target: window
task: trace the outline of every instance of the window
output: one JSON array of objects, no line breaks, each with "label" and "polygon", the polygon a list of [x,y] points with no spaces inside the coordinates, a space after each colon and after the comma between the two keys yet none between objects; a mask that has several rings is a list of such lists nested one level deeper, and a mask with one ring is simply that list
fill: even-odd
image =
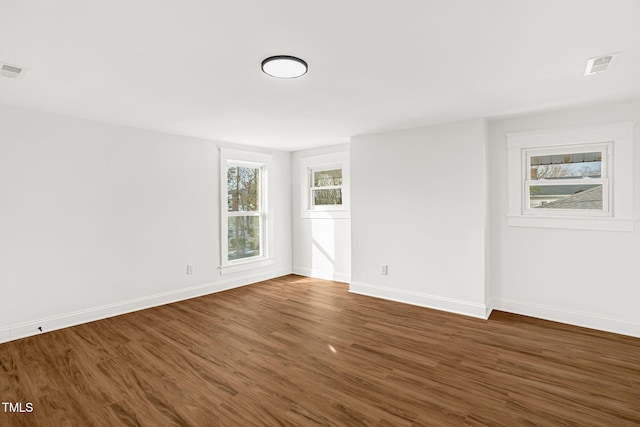
[{"label": "window", "polygon": [[546,132],[528,132],[507,135],[508,145],[508,171],[509,205],[508,224],[512,226],[523,226],[607,230],[633,230],[632,164],[633,122],[614,125],[559,130]]},{"label": "window", "polygon": [[262,208],[261,185],[261,175],[263,175],[263,167],[244,165],[228,162],[227,167],[227,187],[228,257],[229,261],[260,256],[262,252],[263,244],[262,230],[265,216]]},{"label": "window", "polygon": [[269,242],[269,221],[267,208],[268,194],[267,189],[268,167],[270,156],[257,153],[244,152],[236,150],[221,149],[221,182],[222,204],[221,220],[222,242],[221,252],[222,256],[221,269],[223,273],[237,271],[267,265]]},{"label": "window", "polygon": [[609,204],[609,197],[610,191],[608,175],[611,143],[599,145],[583,145],[563,147],[551,149],[540,149],[524,150],[526,161],[526,168],[529,172],[525,180],[524,212],[530,214],[538,214],[532,210],[545,210],[544,215],[610,215]]},{"label": "window", "polygon": [[314,208],[323,207],[342,207],[342,197],[343,171],[341,165],[333,165],[335,166],[320,168],[309,168],[310,176],[309,180],[310,186],[310,207]]},{"label": "window", "polygon": [[301,174],[300,180],[302,189],[301,199],[303,203],[300,215],[304,218],[349,218],[349,194],[348,181],[349,177],[348,152],[338,152],[329,154],[305,157],[301,158],[300,168]]}]

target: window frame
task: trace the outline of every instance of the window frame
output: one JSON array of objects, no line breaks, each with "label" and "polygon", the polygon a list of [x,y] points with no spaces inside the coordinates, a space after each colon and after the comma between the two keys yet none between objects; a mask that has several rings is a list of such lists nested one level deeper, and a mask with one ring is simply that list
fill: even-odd
[{"label": "window frame", "polygon": [[[300,175],[301,197],[302,204],[301,209],[301,218],[350,218],[350,198],[349,181],[350,177],[349,162],[349,155],[348,151],[340,151],[340,152],[302,157],[300,160]],[[313,202],[313,189],[322,189],[330,187],[313,187],[314,179],[313,173],[316,172],[336,169],[342,169],[342,186],[329,186],[332,187],[341,188],[342,198],[342,205],[315,205]]]},{"label": "window frame", "polygon": [[[273,239],[272,221],[270,221],[269,188],[269,173],[272,163],[272,156],[267,154],[224,148],[220,148],[220,187],[221,191],[220,220],[221,251],[220,268],[221,274],[227,274],[269,265],[273,263],[270,251]],[[228,191],[227,172],[229,167],[247,167],[260,169],[258,194],[259,206],[258,211],[228,211]],[[228,246],[229,242],[229,231],[228,222],[231,217],[251,217],[259,216],[259,255],[233,260],[229,260]]]},{"label": "window frame", "polygon": [[[344,210],[343,206],[344,204],[344,176],[342,178],[342,184],[336,185],[316,187],[315,185],[315,178],[314,174],[317,172],[321,172],[340,169],[343,175],[344,175],[344,169],[342,163],[335,163],[337,164],[312,166],[308,168],[309,177],[306,183],[309,187],[307,204],[310,210],[319,211]],[[342,202],[341,204],[327,205],[316,205],[314,202],[314,191],[319,190],[325,190],[327,189],[340,189]]]},{"label": "window frame", "polygon": [[[633,231],[635,219],[633,215],[633,133],[635,122],[623,122],[607,125],[578,127],[529,132],[507,133],[508,206],[507,221],[508,226],[617,231]],[[584,152],[604,150],[602,164],[603,200],[603,210],[575,209],[541,209],[529,208],[529,187],[527,181],[535,181],[530,179],[530,159],[532,155]],[[573,184],[568,180],[563,180],[562,184]],[[584,184],[583,180],[573,180],[577,183]]]}]

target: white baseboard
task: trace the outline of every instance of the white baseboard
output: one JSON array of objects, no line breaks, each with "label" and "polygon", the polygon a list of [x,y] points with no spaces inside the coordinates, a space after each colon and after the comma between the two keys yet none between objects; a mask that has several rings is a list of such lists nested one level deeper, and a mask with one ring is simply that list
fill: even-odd
[{"label": "white baseboard", "polygon": [[530,303],[511,299],[494,299],[492,302],[493,309],[562,323],[620,334],[627,335],[640,338],[640,322],[638,322],[595,314]]},{"label": "white baseboard", "polygon": [[43,333],[37,328],[42,327],[42,332],[47,332],[107,318],[153,307],[210,294],[227,290],[278,277],[292,273],[290,268],[273,270],[257,274],[224,280],[214,283],[208,283],[143,297],[77,311],[17,324],[0,329],[0,343],[11,341]]},{"label": "white baseboard", "polygon": [[402,290],[388,288],[357,282],[351,282],[349,292],[374,297],[440,310],[479,318],[486,319],[491,311],[483,304],[437,296]]},{"label": "white baseboard", "polygon": [[308,267],[294,266],[292,270],[294,274],[320,279],[329,280],[340,282],[349,283],[350,279],[350,275],[343,273],[329,271],[309,268]]}]

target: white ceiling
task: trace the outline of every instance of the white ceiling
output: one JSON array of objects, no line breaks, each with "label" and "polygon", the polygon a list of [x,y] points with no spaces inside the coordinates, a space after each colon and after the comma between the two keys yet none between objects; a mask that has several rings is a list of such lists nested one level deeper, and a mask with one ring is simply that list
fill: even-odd
[{"label": "white ceiling", "polygon": [[[0,0],[0,60],[29,68],[23,80],[0,79],[0,103],[26,107],[182,135],[290,150],[345,142],[353,135],[481,117],[489,117],[609,101],[640,96],[640,0],[251,0],[221,1],[214,0]],[[297,55],[309,63],[309,72],[300,79],[282,80],[271,78],[259,71],[262,58],[277,54]],[[622,52],[605,74],[583,77],[587,58],[611,52]]]}]

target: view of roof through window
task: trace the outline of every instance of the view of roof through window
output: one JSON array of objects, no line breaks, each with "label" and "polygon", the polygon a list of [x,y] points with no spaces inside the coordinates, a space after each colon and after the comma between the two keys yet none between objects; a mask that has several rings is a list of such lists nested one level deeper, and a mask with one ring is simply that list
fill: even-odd
[{"label": "view of roof through window", "polygon": [[[588,209],[603,210],[603,185],[599,181],[602,177],[602,151],[590,152],[534,156],[530,157],[530,180],[540,182],[529,186],[530,192],[529,208],[558,209]],[[559,184],[558,180],[572,180],[565,185]],[[591,180],[595,180],[598,182],[587,183]],[[577,179],[584,182],[576,182]],[[547,181],[556,181],[552,183]]]}]

